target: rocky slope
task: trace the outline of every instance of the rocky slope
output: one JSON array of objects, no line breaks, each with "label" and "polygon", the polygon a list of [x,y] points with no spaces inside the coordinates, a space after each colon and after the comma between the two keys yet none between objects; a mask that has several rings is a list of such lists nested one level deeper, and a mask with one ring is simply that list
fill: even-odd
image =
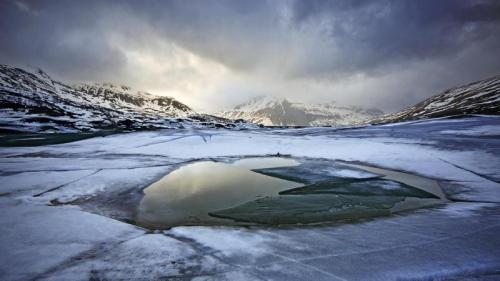
[{"label": "rocky slope", "polygon": [[358,124],[364,121],[372,119],[383,114],[379,109],[364,109],[359,107],[349,106],[342,106],[335,103],[319,104],[309,104],[292,102],[284,98],[278,98],[266,96],[262,96],[253,99],[246,103],[237,106],[232,110],[216,113],[215,115],[230,119],[241,119],[250,122],[270,126],[327,126],[332,125],[337,126]]},{"label": "rocky slope", "polygon": [[413,120],[424,119],[457,115],[473,114],[500,115],[500,76],[496,76],[489,79],[483,80],[447,90],[442,93],[425,100],[415,105],[395,113],[386,115],[378,119],[373,120],[372,123],[389,123]]},{"label": "rocky slope", "polygon": [[64,132],[93,131],[105,129],[143,129],[166,128],[182,128],[187,126],[212,127],[233,127],[241,125],[220,118],[198,114],[186,105],[170,97],[156,96],[147,93],[134,91],[126,86],[118,86],[110,84],[83,84],[72,86],[56,81],[40,69],[32,71],[0,65],[0,132]]}]

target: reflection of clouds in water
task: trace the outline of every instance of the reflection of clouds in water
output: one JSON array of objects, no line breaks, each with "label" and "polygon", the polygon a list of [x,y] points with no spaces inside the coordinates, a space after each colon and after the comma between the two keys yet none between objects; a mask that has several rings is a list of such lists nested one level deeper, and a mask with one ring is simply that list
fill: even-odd
[{"label": "reflection of clouds in water", "polygon": [[[139,206],[138,221],[145,223],[156,223],[163,225],[181,224],[190,216],[206,221],[215,220],[207,216],[209,212],[234,206],[254,199],[258,196],[276,195],[283,190],[300,186],[299,184],[250,172],[246,167],[234,166],[222,163],[206,162],[198,162],[180,168],[161,179],[144,190],[145,195]],[[249,160],[247,164],[251,163],[252,167],[257,165],[266,166],[278,164],[282,165],[295,163],[293,161],[275,161],[270,158],[263,158],[254,160]]]}]

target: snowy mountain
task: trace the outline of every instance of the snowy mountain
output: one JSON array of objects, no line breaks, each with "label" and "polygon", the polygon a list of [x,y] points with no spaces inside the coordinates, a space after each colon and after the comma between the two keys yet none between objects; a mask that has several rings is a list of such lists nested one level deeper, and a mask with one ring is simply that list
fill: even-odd
[{"label": "snowy mountain", "polygon": [[477,114],[496,115],[500,114],[500,75],[495,77],[447,90],[442,93],[425,100],[415,105],[396,113],[386,115],[373,121],[373,123],[389,123],[413,120],[468,114]]},{"label": "snowy mountain", "polygon": [[99,102],[99,105],[111,109],[116,109],[124,111],[129,111],[148,115],[174,117],[184,117],[196,113],[186,105],[170,97],[156,96],[140,91],[133,91],[129,86],[118,86],[107,83],[104,84],[85,84],[75,85],[74,88],[79,91],[86,94],[81,97],[84,97],[86,101],[94,102]]},{"label": "snowy mountain", "polygon": [[308,104],[288,101],[286,98],[280,98],[265,96],[261,96],[250,100],[246,103],[236,106],[233,110],[216,113],[215,115],[230,119],[239,119],[268,126],[312,126],[343,125],[349,125],[361,123],[364,121],[372,119],[383,114],[383,112],[377,109],[364,109],[359,107],[349,106],[342,106],[335,103],[317,104]]},{"label": "snowy mountain", "polygon": [[107,84],[82,84],[74,86],[70,86],[52,79],[42,70],[29,71],[0,64],[0,132],[53,132],[92,131],[104,129],[142,129],[165,128],[182,128],[187,126],[232,127],[239,125],[217,117],[198,114],[186,105],[170,97],[156,96],[143,92],[133,91],[130,87]]}]

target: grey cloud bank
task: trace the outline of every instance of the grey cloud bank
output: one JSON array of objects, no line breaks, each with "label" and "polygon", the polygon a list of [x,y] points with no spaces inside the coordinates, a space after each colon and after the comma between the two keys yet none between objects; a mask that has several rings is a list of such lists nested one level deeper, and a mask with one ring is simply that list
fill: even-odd
[{"label": "grey cloud bank", "polygon": [[256,95],[271,94],[308,102],[324,102],[334,100],[344,103],[378,107],[387,111],[393,111],[412,104],[449,87],[489,77],[500,73],[500,2],[494,1],[312,1],[26,1],[4,1],[0,3],[0,63],[39,66],[59,79],[73,81],[109,81],[129,85],[158,94],[171,95],[199,109],[214,110],[224,106],[230,106]]}]

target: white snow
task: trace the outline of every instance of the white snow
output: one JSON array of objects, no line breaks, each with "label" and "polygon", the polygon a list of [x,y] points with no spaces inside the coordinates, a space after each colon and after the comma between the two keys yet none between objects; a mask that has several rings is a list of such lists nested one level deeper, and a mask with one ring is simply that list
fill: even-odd
[{"label": "white snow", "polygon": [[360,170],[348,169],[343,169],[335,168],[337,169],[329,168],[323,168],[321,171],[333,176],[347,178],[369,178],[378,176],[380,175]]},{"label": "white snow", "polygon": [[[46,279],[49,280],[75,280],[76,276],[83,280],[88,280],[92,277],[107,280],[157,280],[169,276],[174,277],[183,275],[186,268],[198,266],[202,263],[202,268],[200,268],[198,274],[205,271],[209,272],[214,270],[223,271],[227,266],[217,265],[217,261],[210,257],[202,256],[198,256],[195,250],[183,243],[174,239],[161,234],[150,234],[136,237],[115,245],[104,256],[82,262],[76,266],[60,271]],[[92,274],[92,272],[100,272],[97,274]],[[143,275],[147,272],[147,276]]]},{"label": "white snow", "polygon": [[377,121],[384,122],[395,122],[403,120],[424,119],[433,116],[441,116],[458,115],[468,113],[488,112],[489,115],[496,108],[498,112],[499,104],[500,76],[497,76],[458,87],[449,89],[439,94],[398,112],[383,116]]},{"label": "white snow", "polygon": [[477,213],[480,213],[481,210],[488,207],[493,208],[497,206],[496,204],[490,203],[473,203],[469,204],[449,204],[440,210],[448,215],[450,215],[456,217],[465,217],[472,216]]},{"label": "white snow", "polygon": [[69,202],[85,196],[91,196],[99,192],[108,191],[125,190],[139,186],[145,186],[149,183],[159,178],[166,173],[170,171],[171,168],[167,167],[155,167],[151,168],[123,169],[102,170],[96,171],[86,176],[75,182],[71,182],[54,191],[45,194],[39,199],[42,200],[49,201],[55,199],[62,203]]},{"label": "white snow", "polygon": [[[466,273],[481,274],[497,270],[500,265],[499,233],[500,229],[500,197],[498,144],[490,138],[480,137],[484,131],[497,131],[500,127],[500,118],[477,118],[469,120],[441,120],[387,127],[369,127],[340,132],[322,127],[298,130],[189,130],[142,132],[116,135],[51,146],[0,148],[0,272],[2,280],[87,280],[91,278],[133,280],[175,279],[228,280],[239,278],[246,280],[397,280],[402,278],[432,280]],[[86,212],[74,205],[49,206],[50,201],[68,202],[102,193],[114,194],[143,188],[186,162],[228,156],[235,160],[244,156],[262,156],[279,152],[296,157],[313,157],[362,162],[390,169],[407,171],[463,187],[452,199],[472,202],[451,203],[438,208],[422,210],[352,224],[277,228],[267,227],[178,227],[149,235],[144,229],[109,218]],[[326,170],[341,176],[366,177],[371,173]],[[295,164],[294,159],[276,158],[276,165]],[[240,160],[233,164],[253,168],[252,160]],[[435,134],[418,131],[419,126],[435,130]],[[459,133],[442,133],[444,127]],[[467,131],[467,138],[460,138],[460,131]],[[405,136],[391,134],[403,129]]]},{"label": "white snow", "polygon": [[173,235],[192,239],[203,246],[223,253],[230,256],[236,256],[241,254],[241,249],[247,249],[244,254],[251,256],[256,259],[264,254],[266,250],[265,243],[272,243],[275,238],[272,234],[266,231],[250,231],[243,229],[238,229],[226,227],[215,227],[211,228],[203,227],[177,227],[168,232]]},{"label": "white snow", "polygon": [[444,134],[449,134],[463,136],[500,136],[500,129],[498,126],[486,125],[485,126],[481,126],[475,127],[473,129],[451,130],[444,130],[440,132]]},{"label": "white snow", "polygon": [[30,172],[22,172],[19,174],[10,175],[1,177],[1,186],[2,184],[1,192],[5,193],[26,191],[30,191],[31,195],[33,195],[46,189],[49,187],[54,187],[71,182],[94,172],[93,170],[83,170],[61,171],[52,171]]},{"label": "white snow", "polygon": [[[281,158],[271,157],[267,157],[263,159],[255,158],[251,158],[238,160],[232,163],[232,165],[244,168],[249,170],[254,169],[272,168],[277,167],[292,166],[296,166],[300,164],[299,162],[293,159]],[[266,160],[265,161],[264,167],[262,160]]]},{"label": "white snow", "polygon": [[[259,96],[235,107],[234,109],[215,113],[215,115],[230,119],[243,119],[249,122],[270,126],[298,126],[307,124],[308,126],[354,125],[374,118],[383,113],[376,114],[376,111],[372,111],[352,106],[347,106],[339,105],[333,102],[318,104],[309,104],[298,102],[290,101],[285,98],[281,98],[272,96]],[[302,119],[297,119],[297,112],[308,116],[312,120]],[[287,107],[291,108],[293,112],[287,112]]]},{"label": "white snow", "polygon": [[24,280],[33,278],[74,257],[92,249],[102,242],[107,241],[115,241],[140,235],[143,231],[112,219],[80,211],[78,207],[65,206],[56,208],[35,204],[24,204],[15,199],[9,198],[0,198],[0,205],[3,211],[0,217],[0,231],[1,235],[0,252],[0,270],[3,280]]}]

